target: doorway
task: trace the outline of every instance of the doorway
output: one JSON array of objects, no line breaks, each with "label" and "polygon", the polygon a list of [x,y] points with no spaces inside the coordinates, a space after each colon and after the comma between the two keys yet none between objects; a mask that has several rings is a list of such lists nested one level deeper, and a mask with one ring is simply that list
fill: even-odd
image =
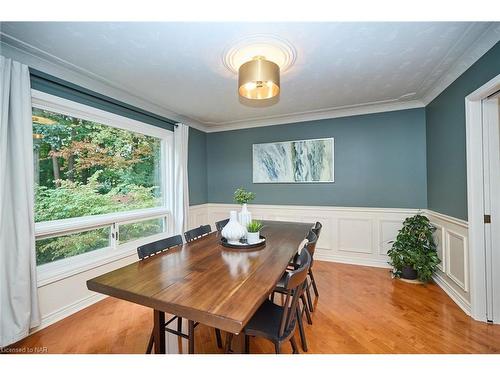
[{"label": "doorway", "polygon": [[466,97],[467,174],[468,207],[471,296],[471,311],[473,319],[500,324],[500,116],[499,112],[500,92],[500,75],[499,75]]},{"label": "doorway", "polygon": [[485,242],[486,318],[487,322],[500,323],[500,219],[500,124],[500,109],[499,105],[500,95],[499,91],[482,100],[483,126],[483,166],[484,180]]}]

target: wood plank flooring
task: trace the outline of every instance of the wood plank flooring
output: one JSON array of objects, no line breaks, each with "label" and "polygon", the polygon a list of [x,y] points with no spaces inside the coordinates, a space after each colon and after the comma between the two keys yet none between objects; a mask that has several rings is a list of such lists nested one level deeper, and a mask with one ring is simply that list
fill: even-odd
[{"label": "wood plank flooring", "polygon": [[[375,268],[316,261],[314,265],[314,271],[320,294],[313,316],[313,325],[305,325],[310,353],[500,353],[500,326],[477,322],[468,317],[437,285],[414,285],[391,279],[387,269]],[[144,353],[152,327],[152,310],[121,300],[107,298],[16,343],[13,348],[35,348],[46,347],[48,353]],[[195,331],[195,353],[222,353],[216,346],[214,330],[199,324]],[[274,353],[274,346],[266,340],[251,338],[251,353]],[[168,334],[167,348],[169,352],[187,352],[186,341]],[[291,353],[290,345],[283,345],[283,353]],[[298,333],[296,339],[300,343]]]}]

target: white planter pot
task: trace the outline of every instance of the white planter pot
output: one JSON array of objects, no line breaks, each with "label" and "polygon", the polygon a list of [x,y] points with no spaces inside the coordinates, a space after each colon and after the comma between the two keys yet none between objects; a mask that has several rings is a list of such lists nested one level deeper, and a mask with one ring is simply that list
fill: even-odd
[{"label": "white planter pot", "polygon": [[260,232],[253,232],[255,233],[248,232],[247,235],[247,240],[248,244],[254,244],[259,242],[260,240]]},{"label": "white planter pot", "polygon": [[239,213],[238,215],[238,219],[240,223],[245,229],[246,231],[247,226],[252,220],[252,216],[250,212],[248,210],[247,205],[246,203],[242,205],[242,209]]},{"label": "white planter pot", "polygon": [[237,211],[230,211],[230,219],[228,223],[224,227],[221,233],[227,240],[229,244],[238,244],[241,238],[245,236],[246,232],[246,228],[239,223],[237,219]]}]

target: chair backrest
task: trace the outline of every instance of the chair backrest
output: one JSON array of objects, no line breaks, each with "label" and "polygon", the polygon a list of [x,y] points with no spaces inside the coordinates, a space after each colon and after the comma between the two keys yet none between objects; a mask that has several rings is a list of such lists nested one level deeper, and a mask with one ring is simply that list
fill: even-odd
[{"label": "chair backrest", "polygon": [[164,252],[173,247],[183,244],[182,238],[179,234],[175,236],[171,237],[143,245],[137,248],[137,251],[139,259],[142,260],[145,258],[150,257],[158,253]]},{"label": "chair backrest", "polygon": [[295,328],[297,303],[303,292],[306,283],[306,279],[312,260],[311,256],[305,247],[304,247],[297,259],[298,268],[288,271],[284,283],[284,287],[286,290],[286,296],[280,324],[279,335],[281,337],[288,334],[288,333]]},{"label": "chair backrest", "polygon": [[299,260],[298,259],[303,249],[307,249],[307,250],[311,256],[311,258],[313,258],[316,246],[317,240],[318,239],[315,233],[314,233],[312,229],[311,229],[305,239],[306,243],[305,243],[303,248],[298,251],[294,256],[292,262],[295,268],[296,268],[301,264],[298,264]]},{"label": "chair backrest", "polygon": [[229,221],[229,218],[222,220],[215,223],[216,224],[216,228],[218,232],[221,232],[222,230]]},{"label": "chair backrest", "polygon": [[312,229],[311,229],[308,234],[306,238],[307,242],[305,246],[305,247],[311,256],[311,258],[314,258],[314,254],[317,243],[318,237]]},{"label": "chair backrest", "polygon": [[316,235],[319,238],[322,227],[322,224],[320,222],[316,222],[312,229],[312,230]]},{"label": "chair backrest", "polygon": [[188,231],[184,233],[184,235],[186,242],[190,242],[195,240],[210,233],[211,231],[211,226],[209,225],[203,225],[199,227]]}]

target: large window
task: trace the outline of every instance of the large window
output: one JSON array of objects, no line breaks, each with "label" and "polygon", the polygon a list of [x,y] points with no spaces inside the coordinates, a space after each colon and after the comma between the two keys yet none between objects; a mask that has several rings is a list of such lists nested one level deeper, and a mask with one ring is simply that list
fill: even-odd
[{"label": "large window", "polygon": [[169,156],[171,132],[76,103],[41,93],[33,92],[33,132],[35,217],[37,238],[36,244],[37,264],[43,265],[91,252],[107,255],[147,240],[151,240],[167,232],[170,215],[168,208],[170,161]]}]

